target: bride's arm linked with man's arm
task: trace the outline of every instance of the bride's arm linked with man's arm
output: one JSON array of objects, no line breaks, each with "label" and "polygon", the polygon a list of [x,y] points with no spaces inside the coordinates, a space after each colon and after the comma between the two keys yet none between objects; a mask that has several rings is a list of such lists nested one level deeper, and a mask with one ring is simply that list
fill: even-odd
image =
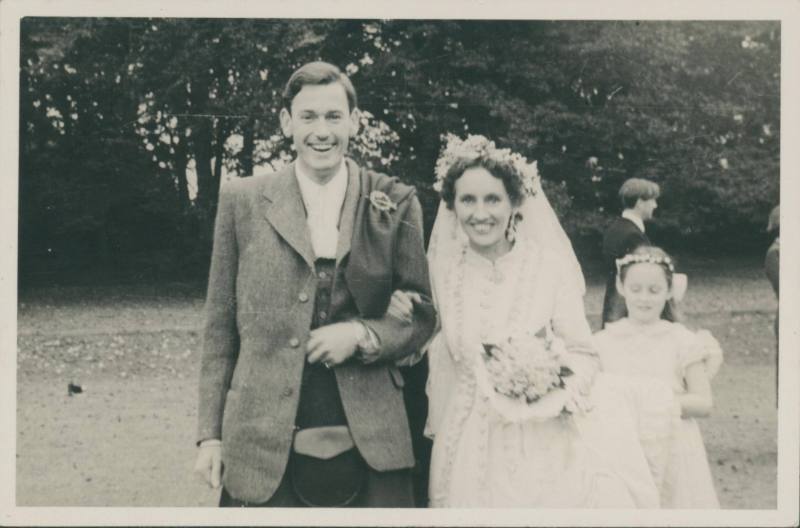
[{"label": "bride's arm linked with man's arm", "polygon": [[556,296],[552,319],[553,330],[555,334],[563,340],[567,351],[567,363],[574,374],[565,379],[565,384],[571,389],[575,390],[584,395],[588,394],[594,381],[596,375],[600,370],[600,360],[592,342],[592,333],[586,318],[583,300],[583,294],[570,278],[568,274],[563,272],[566,266],[555,266],[553,269],[559,273],[559,286]]}]

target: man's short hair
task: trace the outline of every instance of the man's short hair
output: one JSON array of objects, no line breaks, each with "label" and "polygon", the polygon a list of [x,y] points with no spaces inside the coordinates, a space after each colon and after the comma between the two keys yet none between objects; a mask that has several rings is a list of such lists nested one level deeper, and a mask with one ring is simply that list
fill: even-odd
[{"label": "man's short hair", "polygon": [[628,209],[634,207],[639,199],[646,200],[657,198],[660,194],[660,188],[657,183],[641,178],[630,178],[623,183],[619,190],[619,195],[623,208]]},{"label": "man's short hair", "polygon": [[355,89],[349,78],[336,66],[326,62],[316,61],[305,64],[296,70],[289,79],[284,89],[282,96],[282,102],[284,107],[291,112],[291,104],[296,95],[307,85],[325,85],[339,82],[345,90],[350,111],[354,110],[357,106],[357,98]]}]

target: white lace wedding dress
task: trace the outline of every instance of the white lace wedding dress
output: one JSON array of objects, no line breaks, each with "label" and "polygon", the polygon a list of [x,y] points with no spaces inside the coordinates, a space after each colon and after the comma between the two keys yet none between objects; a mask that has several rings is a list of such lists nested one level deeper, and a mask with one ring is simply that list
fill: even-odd
[{"label": "white lace wedding dress", "polygon": [[[432,266],[433,283],[442,329],[428,348],[430,369],[428,388],[430,404],[427,434],[434,439],[430,484],[431,507],[658,508],[658,494],[639,441],[633,406],[643,404],[637,398],[647,399],[655,405],[669,405],[658,400],[672,395],[652,394],[620,383],[615,378],[597,374],[588,399],[593,410],[564,417],[508,423],[493,407],[490,400],[476,385],[475,370],[480,360],[481,343],[498,342],[521,331],[535,332],[546,325],[552,325],[552,331],[565,340],[577,376],[592,376],[599,364],[590,347],[591,333],[585,317],[581,293],[570,278],[569,263],[556,253],[534,247],[530,241],[520,239],[509,253],[492,262],[463,245],[459,255],[453,255],[447,266]],[[658,430],[651,423],[647,430]]]}]

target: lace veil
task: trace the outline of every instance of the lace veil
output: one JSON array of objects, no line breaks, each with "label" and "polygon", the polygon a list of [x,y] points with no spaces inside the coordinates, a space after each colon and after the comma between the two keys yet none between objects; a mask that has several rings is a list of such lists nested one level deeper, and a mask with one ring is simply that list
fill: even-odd
[{"label": "lace veil", "polygon": [[[439,206],[428,248],[428,259],[432,285],[432,292],[439,316],[439,330],[428,347],[430,373],[427,390],[429,398],[429,416],[425,434],[433,436],[446,408],[450,395],[450,388],[455,387],[460,351],[455,350],[458,330],[451,289],[453,277],[469,242],[453,211],[442,201]],[[585,294],[585,280],[570,241],[542,189],[534,163],[526,167],[535,175],[526,185],[526,197],[518,210],[521,218],[517,225],[516,238],[523,237],[526,242],[519,246],[527,250],[545,249],[558,255],[570,282],[579,293]],[[528,163],[522,158],[516,155],[516,160]]]}]

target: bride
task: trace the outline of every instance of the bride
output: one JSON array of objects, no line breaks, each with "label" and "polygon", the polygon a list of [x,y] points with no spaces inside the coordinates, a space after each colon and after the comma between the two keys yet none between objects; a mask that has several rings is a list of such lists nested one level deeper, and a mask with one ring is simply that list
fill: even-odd
[{"label": "bride", "polygon": [[[434,297],[440,317],[440,330],[428,347],[430,371],[427,389],[430,403],[426,434],[434,439],[430,480],[431,507],[565,507],[658,508],[658,494],[640,444],[630,405],[608,378],[596,375],[600,364],[590,344],[591,333],[584,314],[582,297],[585,289],[582,273],[569,241],[543,193],[535,165],[481,136],[469,136],[465,141],[451,135],[436,167],[440,204],[428,251]],[[549,390],[511,374],[514,363],[492,363],[492,359],[524,355],[535,348],[549,361],[558,356],[559,368],[549,371]],[[547,370],[534,362],[532,369]]]}]

